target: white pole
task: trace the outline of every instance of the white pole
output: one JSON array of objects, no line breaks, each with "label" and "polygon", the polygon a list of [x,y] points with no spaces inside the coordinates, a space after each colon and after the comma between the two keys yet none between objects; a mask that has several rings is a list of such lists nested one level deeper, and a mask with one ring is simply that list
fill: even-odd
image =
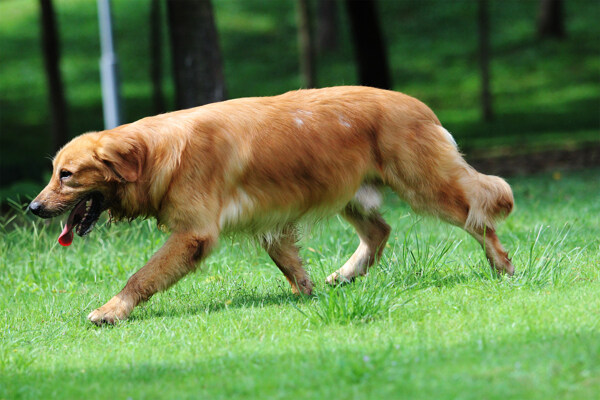
[{"label": "white pole", "polygon": [[118,60],[114,51],[112,24],[110,6],[110,0],[98,0],[98,6],[101,46],[101,54],[100,65],[103,107],[105,129],[111,129],[121,124],[121,102],[119,90],[118,71]]}]

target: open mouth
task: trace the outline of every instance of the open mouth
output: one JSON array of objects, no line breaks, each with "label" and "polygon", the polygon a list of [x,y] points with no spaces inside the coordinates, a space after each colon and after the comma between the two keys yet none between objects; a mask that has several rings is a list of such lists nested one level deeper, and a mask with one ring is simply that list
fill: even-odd
[{"label": "open mouth", "polygon": [[73,242],[73,231],[82,237],[91,232],[104,209],[103,204],[103,196],[99,193],[95,192],[87,196],[78,203],[72,210],[58,239],[59,243],[63,246],[68,246]]}]

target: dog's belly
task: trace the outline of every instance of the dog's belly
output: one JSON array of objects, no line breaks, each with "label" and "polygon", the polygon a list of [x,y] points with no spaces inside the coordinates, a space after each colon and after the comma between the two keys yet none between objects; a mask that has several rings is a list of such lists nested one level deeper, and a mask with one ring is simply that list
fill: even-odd
[{"label": "dog's belly", "polygon": [[279,231],[291,224],[303,223],[310,224],[336,213],[350,201],[352,194],[340,196],[339,198],[325,202],[317,202],[310,204],[304,204],[300,201],[292,201],[284,202],[278,201],[276,193],[272,198],[268,199],[251,196],[243,189],[239,188],[225,203],[221,211],[220,220],[221,232],[226,233],[247,233],[253,235]]},{"label": "dog's belly", "polygon": [[249,195],[247,191],[241,188],[237,189],[224,205],[221,211],[220,220],[221,231],[226,234],[239,232],[254,235],[269,233],[276,233],[284,229],[291,224],[298,224],[311,225],[332,215],[337,213],[350,203],[366,212],[378,209],[381,203],[381,196],[377,187],[369,183],[362,183],[358,189],[339,191],[335,197],[329,196],[321,201],[317,201],[313,198],[311,203],[292,201],[285,203],[278,202],[276,193],[272,202],[265,204],[265,200]]}]

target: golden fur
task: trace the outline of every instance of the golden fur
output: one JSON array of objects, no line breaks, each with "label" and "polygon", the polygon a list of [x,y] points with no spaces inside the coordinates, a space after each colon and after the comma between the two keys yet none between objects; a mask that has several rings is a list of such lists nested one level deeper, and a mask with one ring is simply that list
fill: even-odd
[{"label": "golden fur", "polygon": [[[337,87],[296,91],[273,97],[238,99],[150,117],[110,130],[84,134],[74,139],[57,153],[52,180],[35,200],[41,216],[54,216],[70,209],[91,192],[101,192],[105,206],[117,218],[154,217],[173,234],[146,265],[130,278],[124,289],[106,304],[88,316],[96,324],[125,319],[138,303],[167,288],[193,269],[197,263],[208,255],[221,233],[242,231],[258,236],[271,257],[288,279],[294,292],[311,293],[312,284],[302,266],[296,245],[298,223],[307,218],[315,220],[338,212],[355,227],[360,238],[360,245],[348,262],[328,278],[329,283],[347,281],[366,272],[379,258],[391,230],[377,211],[381,199],[378,190],[381,185],[389,186],[417,211],[431,214],[465,229],[481,243],[492,266],[500,272],[512,274],[514,269],[495,233],[494,221],[512,211],[513,199],[509,185],[501,178],[479,174],[463,160],[452,138],[429,108],[418,100],[400,93],[364,87]],[[73,174],[61,180],[61,170]]]}]

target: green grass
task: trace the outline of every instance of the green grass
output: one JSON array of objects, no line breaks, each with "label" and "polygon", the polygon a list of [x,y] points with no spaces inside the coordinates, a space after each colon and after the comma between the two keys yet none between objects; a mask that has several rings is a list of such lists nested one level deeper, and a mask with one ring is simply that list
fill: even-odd
[{"label": "green grass", "polygon": [[87,239],[77,238],[69,249],[58,246],[59,221],[46,222],[18,214],[0,221],[0,399],[37,398],[234,398],[255,399],[288,398],[583,399],[595,399],[600,389],[600,178],[600,169],[582,172],[511,179],[518,207],[498,231],[518,270],[513,278],[493,276],[477,243],[460,230],[416,215],[394,197],[386,195],[385,217],[394,229],[381,264],[355,283],[335,288],[325,287],[324,278],[350,256],[358,242],[350,226],[333,218],[302,241],[307,268],[316,285],[315,296],[308,298],[294,297],[282,275],[264,253],[248,243],[225,240],[201,268],[165,293],[159,294],[133,312],[129,320],[114,327],[96,328],[85,319],[88,312],[106,302],[164,241],[166,235],[157,230],[152,220],[98,227]]},{"label": "green grass", "polygon": [[[563,41],[537,41],[535,29],[538,1],[496,0],[490,1],[492,52],[491,74],[496,118],[491,124],[480,121],[477,49],[476,2],[471,0],[379,1],[379,11],[388,49],[394,89],[416,96],[431,106],[467,154],[480,154],[492,146],[505,146],[529,151],[542,147],[581,146],[583,142],[599,142],[600,71],[600,3],[593,0],[565,1],[568,38]],[[1,187],[18,180],[29,179],[39,183],[50,165],[45,157],[50,155],[49,115],[43,66],[40,49],[38,3],[30,0],[0,1],[0,155]],[[225,76],[230,97],[273,95],[300,87],[294,1],[229,0],[213,2],[224,60]],[[62,70],[69,107],[69,136],[103,128],[98,65],[99,54],[97,4],[88,0],[62,0],[55,2],[62,49]],[[113,0],[115,34],[127,123],[152,114],[148,39],[149,1]],[[345,12],[340,1],[340,48],[318,57],[318,85],[327,86],[358,83]],[[172,87],[167,34],[164,28],[165,59],[164,81],[168,104],[172,107]],[[24,193],[19,186],[8,193]]]}]

